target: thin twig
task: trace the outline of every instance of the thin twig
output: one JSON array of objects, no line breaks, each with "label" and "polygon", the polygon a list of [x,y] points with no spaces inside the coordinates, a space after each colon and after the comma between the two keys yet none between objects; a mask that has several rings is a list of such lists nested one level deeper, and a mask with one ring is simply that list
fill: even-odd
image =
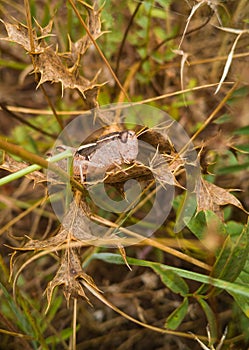
[{"label": "thin twig", "polygon": [[98,53],[102,59],[109,70],[114,79],[121,90],[129,102],[131,102],[131,100],[130,98],[124,89],[118,78],[110,65],[104,54],[98,45],[96,41],[90,31],[88,27],[82,18],[78,10],[73,1],[74,0],[68,0],[73,9],[81,24],[86,31],[88,35],[96,49]]},{"label": "thin twig", "polygon": [[[164,45],[172,40],[176,39],[182,36],[182,33],[178,34],[176,34],[169,37],[165,39],[157,45],[143,58],[139,61],[139,66],[137,67],[137,71],[141,66],[141,65],[147,61],[152,55],[155,52]],[[211,15],[210,15],[205,22],[200,25],[197,27],[190,30],[185,33],[185,36],[187,36],[205,27],[209,22],[212,17]]]},{"label": "thin twig", "polygon": [[[24,0],[26,16],[26,18],[28,30],[30,45],[30,50],[29,54],[30,54],[33,66],[35,68],[36,65],[34,56],[35,52],[35,46],[33,32],[31,13],[30,7],[29,0]],[[44,96],[54,115],[62,131],[64,127],[62,121],[62,120],[57,113],[56,110],[53,105],[51,100],[48,95],[44,87],[45,86],[40,86]],[[38,75],[35,69],[34,69],[35,77],[35,81],[38,82],[39,80]]]},{"label": "thin twig", "polygon": [[130,18],[129,22],[124,33],[122,41],[117,55],[116,66],[114,70],[116,75],[118,76],[119,67],[120,63],[120,61],[122,54],[124,46],[126,40],[130,29],[132,25],[136,15],[139,9],[142,4],[142,2],[139,2],[136,7],[131,17]]},{"label": "thin twig", "polygon": [[8,108],[5,104],[0,102],[0,105],[1,109],[7,113],[13,118],[33,129],[39,132],[40,133],[52,138],[55,139],[57,138],[57,136],[56,134],[52,134],[34,125],[25,119],[15,113]]},{"label": "thin twig", "polygon": [[72,342],[72,350],[76,350],[76,340],[77,324],[77,298],[74,298],[73,301],[73,325],[72,329],[73,327]]}]

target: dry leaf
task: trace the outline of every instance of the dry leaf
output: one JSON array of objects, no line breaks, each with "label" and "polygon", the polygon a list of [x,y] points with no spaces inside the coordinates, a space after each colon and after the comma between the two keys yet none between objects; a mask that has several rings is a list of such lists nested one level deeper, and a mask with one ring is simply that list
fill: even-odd
[{"label": "dry leaf", "polygon": [[[88,4],[82,2],[86,9],[88,13],[86,23],[92,36],[95,40],[105,33],[101,31],[101,21],[100,16],[102,8],[99,9],[96,3],[94,3],[93,7],[88,5]],[[84,55],[88,48],[92,45],[92,41],[91,38],[89,38],[88,34],[84,35],[84,36],[74,43],[70,41],[70,45],[71,49],[70,56],[71,59],[74,64],[78,61],[79,57],[80,56]]]},{"label": "dry leaf", "polygon": [[235,49],[240,38],[246,31],[240,31],[240,32],[236,38],[228,55],[225,66],[223,72],[222,76],[216,89],[215,94],[217,94],[220,89],[222,85],[222,84],[227,76],[231,65],[232,63],[233,58],[235,50]]},{"label": "dry leaf", "polygon": [[[27,27],[20,23],[16,24],[12,24],[1,20],[1,21],[5,26],[8,36],[7,38],[1,38],[1,40],[4,40],[14,42],[22,46],[26,51],[31,52],[31,48],[29,36]],[[37,43],[35,33],[34,31],[33,34],[36,43],[35,47],[38,53],[41,49],[39,44]]]},{"label": "dry leaf", "polygon": [[7,38],[2,38],[0,39],[14,42],[22,46],[33,58],[34,72],[40,74],[40,78],[38,86],[47,81],[54,83],[61,83],[62,87],[62,93],[65,88],[76,89],[82,94],[90,108],[96,107],[97,103],[96,101],[99,87],[102,84],[95,84],[96,77],[91,81],[79,75],[76,69],[69,69],[67,65],[63,61],[60,54],[55,50],[54,50],[45,42],[44,38],[50,35],[48,31],[52,29],[52,21],[44,28],[37,24],[42,36],[38,38],[34,29],[33,31],[33,51],[31,47],[29,35],[27,27],[20,23],[14,24],[2,21],[4,23],[8,36]]},{"label": "dry leaf", "polygon": [[132,270],[127,260],[126,253],[126,252],[123,246],[122,245],[118,245],[118,248],[121,255],[126,265],[129,269],[131,272]]},{"label": "dry leaf", "polygon": [[212,210],[219,217],[223,220],[223,214],[220,207],[221,206],[229,204],[233,205],[245,211],[245,210],[239,200],[227,190],[217,186],[201,178],[198,188],[197,193],[197,211],[206,210]]},{"label": "dry leaf", "polygon": [[168,164],[165,159],[162,155],[158,153],[158,148],[155,154],[151,160],[149,165],[149,169],[150,169],[154,176],[156,181],[157,181],[162,185],[160,186],[164,187],[167,185],[169,185],[173,186],[175,183],[175,179]]},{"label": "dry leaf", "polygon": [[17,250],[34,250],[38,251],[39,250],[52,249],[58,247],[58,250],[61,245],[62,245],[67,242],[68,234],[67,230],[66,230],[62,227],[61,227],[58,233],[54,236],[42,241],[30,239],[22,248],[14,248]]},{"label": "dry leaf", "polygon": [[50,48],[48,47],[40,53],[34,56],[35,67],[34,71],[41,74],[38,86],[42,84],[47,81],[59,83],[62,85],[62,90],[66,89],[64,88],[77,89],[86,98],[85,92],[88,90],[94,89],[93,97],[92,95],[90,99],[97,97],[98,87],[99,86],[91,82],[85,78],[81,76],[76,77],[76,74],[71,72],[68,68],[64,66],[62,60],[57,53],[56,53]]},{"label": "dry leaf", "polygon": [[54,278],[48,285],[46,290],[48,302],[47,310],[50,305],[53,292],[55,287],[58,286],[63,285],[63,291],[68,304],[70,299],[71,298],[75,298],[82,297],[90,304],[91,304],[82,287],[81,280],[83,280],[98,292],[100,291],[94,282],[93,279],[82,270],[81,263],[79,256],[76,249],[71,249],[69,248],[64,251],[61,259],[60,266]]},{"label": "dry leaf", "polygon": [[87,241],[93,241],[97,239],[97,236],[94,235],[91,230],[88,215],[89,217],[89,210],[83,200],[75,198],[70,205],[68,210],[62,222],[63,227],[68,231],[73,239],[78,240],[84,243],[87,243]]}]

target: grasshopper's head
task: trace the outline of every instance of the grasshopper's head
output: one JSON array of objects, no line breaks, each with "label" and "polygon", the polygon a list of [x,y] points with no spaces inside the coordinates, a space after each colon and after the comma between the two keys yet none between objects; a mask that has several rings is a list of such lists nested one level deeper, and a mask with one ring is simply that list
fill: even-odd
[{"label": "grasshopper's head", "polygon": [[135,131],[131,130],[127,130],[120,132],[120,135],[119,136],[122,143],[127,143],[131,140],[132,140],[136,139],[136,135]]}]

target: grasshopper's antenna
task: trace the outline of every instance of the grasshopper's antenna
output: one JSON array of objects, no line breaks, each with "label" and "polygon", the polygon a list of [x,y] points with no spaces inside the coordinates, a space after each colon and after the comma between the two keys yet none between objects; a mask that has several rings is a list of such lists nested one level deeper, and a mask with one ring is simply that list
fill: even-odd
[{"label": "grasshopper's antenna", "polygon": [[139,130],[138,131],[136,134],[137,138],[138,137],[145,133],[149,131],[149,128],[146,126],[143,127]]}]

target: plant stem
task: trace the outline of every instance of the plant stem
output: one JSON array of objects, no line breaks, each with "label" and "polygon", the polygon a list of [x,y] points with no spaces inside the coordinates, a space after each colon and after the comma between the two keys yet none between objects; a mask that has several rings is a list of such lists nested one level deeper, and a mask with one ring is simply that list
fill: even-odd
[{"label": "plant stem", "polygon": [[[84,193],[86,192],[83,186],[77,181],[71,177],[63,170],[59,167],[55,165],[50,161],[45,159],[41,157],[36,154],[30,152],[17,145],[12,144],[0,137],[0,148],[11,154],[15,155],[26,161],[33,164],[35,170],[38,170],[40,168],[48,168],[56,173],[60,176],[66,181],[70,180],[70,183],[77,189],[81,192]],[[35,167],[39,166],[39,168],[38,169]]]}]

